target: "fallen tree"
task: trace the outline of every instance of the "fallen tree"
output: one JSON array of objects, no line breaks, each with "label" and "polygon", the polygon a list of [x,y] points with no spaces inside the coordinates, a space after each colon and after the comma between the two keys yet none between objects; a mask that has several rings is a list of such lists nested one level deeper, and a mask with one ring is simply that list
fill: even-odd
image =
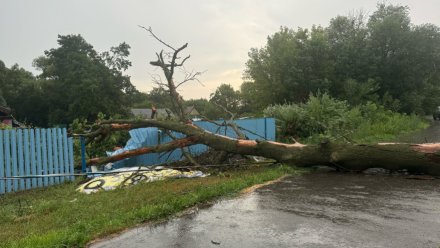
[{"label": "fallen tree", "polygon": [[[165,76],[166,82],[162,82],[160,78],[153,79],[160,86],[168,90],[173,105],[173,109],[178,116],[178,120],[112,120],[99,122],[93,131],[85,135],[92,141],[102,140],[105,136],[114,131],[128,130],[146,127],[156,127],[181,133],[187,137],[179,139],[175,138],[172,142],[151,147],[146,147],[124,152],[114,156],[89,159],[88,164],[104,164],[143,154],[170,151],[196,144],[204,144],[216,150],[235,154],[260,156],[273,159],[277,161],[304,167],[318,165],[326,165],[349,171],[360,171],[370,168],[384,168],[390,170],[401,170],[405,169],[412,173],[422,173],[440,176],[440,144],[416,144],[394,143],[381,143],[369,145],[363,144],[343,144],[324,141],[316,145],[306,145],[298,143],[288,144],[262,140],[247,140],[239,134],[238,129],[235,125],[230,126],[237,132],[238,139],[231,138],[206,131],[192,124],[185,115],[182,98],[177,91],[178,87],[189,81],[197,80],[196,76],[201,73],[186,73],[182,82],[175,84],[174,79],[175,68],[182,67],[188,56],[180,60],[179,53],[186,48],[188,43],[178,48],[174,48],[157,37],[150,28],[140,27],[147,31],[158,41],[172,51],[168,53],[161,52],[157,54],[157,60],[149,63],[152,65],[161,68]],[[234,116],[231,112],[231,121]],[[187,159],[191,157],[187,154]]]},{"label": "fallen tree", "polygon": [[131,120],[115,120],[101,122],[96,131],[87,135],[91,139],[95,138],[113,131],[129,130],[144,127],[156,127],[183,133],[188,137],[152,147],[146,147],[109,157],[89,159],[88,164],[99,164],[116,161],[130,157],[148,153],[169,151],[191,145],[198,144],[204,144],[216,150],[239,154],[260,156],[273,159],[280,162],[292,164],[296,166],[305,167],[317,165],[326,165],[349,171],[360,171],[370,168],[384,168],[390,170],[407,170],[411,173],[422,173],[440,176],[440,143],[422,144],[395,143],[361,144],[339,144],[326,141],[316,145],[306,145],[298,143],[288,144],[270,141],[236,139],[208,132],[192,124],[186,124],[172,121],[144,120],[135,121]]}]

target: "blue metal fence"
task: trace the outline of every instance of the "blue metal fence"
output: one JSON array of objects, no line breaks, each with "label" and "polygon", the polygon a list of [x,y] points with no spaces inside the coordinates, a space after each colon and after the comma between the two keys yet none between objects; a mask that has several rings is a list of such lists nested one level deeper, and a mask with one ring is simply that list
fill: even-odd
[{"label": "blue metal fence", "polygon": [[[250,139],[271,140],[275,140],[275,119],[271,118],[262,118],[258,119],[247,119],[234,121],[241,129],[242,132]],[[151,127],[153,128],[142,128],[131,130],[130,133],[131,138],[127,143],[123,150],[129,150],[147,146],[152,146],[169,142],[173,140],[166,133],[157,128]],[[182,153],[180,149],[177,149],[171,152],[147,154],[134,157],[119,161],[113,164],[113,168],[129,167],[143,165],[147,166],[149,165],[162,164],[175,161],[182,159]],[[210,132],[236,138],[237,136],[235,132],[229,127],[221,126],[205,121],[196,121],[194,124]],[[193,155],[198,155],[208,150],[207,146],[199,144],[185,148]],[[172,132],[173,136],[180,138],[183,134]],[[220,125],[223,121],[217,121]]]},{"label": "blue metal fence", "polygon": [[[67,138],[67,132],[65,128],[53,128],[51,129],[29,129],[7,130],[0,130],[0,178],[22,176],[34,176],[61,173],[69,174],[74,172],[73,149],[73,138]],[[30,178],[0,180],[0,194],[16,191],[46,186],[61,183],[67,180],[73,180],[73,176],[62,176],[58,177]]]}]

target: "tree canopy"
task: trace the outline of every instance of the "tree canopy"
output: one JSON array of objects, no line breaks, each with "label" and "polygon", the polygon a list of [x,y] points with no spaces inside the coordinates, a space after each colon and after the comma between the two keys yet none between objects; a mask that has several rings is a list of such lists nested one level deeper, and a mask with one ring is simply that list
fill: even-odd
[{"label": "tree canopy", "polygon": [[437,68],[440,61],[440,28],[431,24],[415,25],[411,23],[408,7],[382,4],[378,4],[377,10],[367,19],[363,13],[350,16],[339,16],[332,19],[328,27],[313,26],[310,30],[301,28],[295,30],[285,27],[268,37],[266,45],[261,49],[254,48],[250,50],[245,75],[246,83],[243,87],[252,92],[246,100],[252,102],[252,98],[257,97],[256,106],[261,109],[271,104],[289,103],[298,103],[306,101],[310,93],[327,92],[333,96],[355,105],[368,101],[373,101],[384,105],[388,108],[408,113],[429,113],[435,106],[440,104],[440,73]]},{"label": "tree canopy", "polygon": [[121,114],[127,113],[125,108],[129,105],[129,95],[136,91],[129,78],[121,73],[132,64],[126,59],[129,54],[129,47],[125,42],[116,47],[112,47],[110,51],[99,54],[94,50],[92,46],[83,39],[81,35],[71,35],[61,36],[61,34],[58,38],[59,47],[45,51],[45,55],[38,58],[34,61],[34,65],[43,72],[37,77],[45,80],[43,87],[45,93],[48,97],[50,111],[49,116],[49,123],[69,123],[76,118],[80,118],[93,119],[101,112],[108,115]]},{"label": "tree canopy", "polygon": [[43,55],[34,60],[33,64],[37,69],[41,70],[41,74],[35,77],[29,72],[15,65],[8,69],[0,60],[0,89],[4,99],[13,110],[16,118],[27,123],[38,126],[48,126],[71,123],[74,119],[79,118],[94,120],[99,112],[108,116],[117,115],[126,115],[132,102],[132,96],[138,93],[130,81],[130,77],[122,74],[132,63],[128,60],[130,45],[123,43],[100,54],[80,35],[58,35],[58,47],[45,51]]}]

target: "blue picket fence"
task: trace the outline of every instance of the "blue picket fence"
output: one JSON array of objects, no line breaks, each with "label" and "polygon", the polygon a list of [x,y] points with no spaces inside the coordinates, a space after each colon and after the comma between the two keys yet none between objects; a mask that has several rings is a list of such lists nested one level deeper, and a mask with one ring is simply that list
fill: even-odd
[{"label": "blue picket fence", "polygon": [[[127,143],[125,147],[118,152],[134,149],[147,146],[152,146],[169,142],[173,140],[173,139],[160,129],[152,127],[150,128],[142,128],[131,130],[130,133],[131,138]],[[271,118],[261,118],[259,119],[247,119],[234,121],[241,129],[242,132],[250,139],[271,140],[275,140],[275,134],[276,130],[275,123],[275,119]],[[175,151],[160,153],[156,153],[141,155],[113,163],[113,168],[140,166],[146,166],[158,164],[163,164],[180,160],[184,157],[180,149],[173,150]],[[210,122],[202,121],[196,121],[194,124],[210,132],[219,134],[235,138],[238,137],[231,127],[219,126]],[[193,155],[199,155],[208,150],[208,147],[204,145],[199,144],[184,148]],[[172,135],[178,138],[185,137],[181,133],[172,132]],[[221,124],[223,122],[218,120],[217,123]]]},{"label": "blue picket fence", "polygon": [[67,137],[67,132],[65,128],[52,128],[50,129],[28,129],[6,130],[0,130],[0,190],[0,194],[11,192],[52,185],[62,183],[68,180],[74,180],[73,176],[47,177],[11,179],[1,179],[19,176],[33,176],[55,174],[70,174],[74,172],[73,149],[73,139]]}]

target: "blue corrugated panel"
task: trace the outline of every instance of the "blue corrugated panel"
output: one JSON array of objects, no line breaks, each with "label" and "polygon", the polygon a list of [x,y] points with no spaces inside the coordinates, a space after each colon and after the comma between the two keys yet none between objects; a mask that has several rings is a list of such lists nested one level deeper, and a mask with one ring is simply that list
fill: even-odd
[{"label": "blue corrugated panel", "polygon": [[[153,146],[159,144],[163,144],[172,141],[173,139],[160,129],[152,127],[153,128],[143,128],[131,130],[130,133],[131,138],[123,149],[117,151],[117,153],[142,147],[149,146]],[[235,122],[240,128],[243,133],[250,139],[271,140],[275,140],[275,119],[271,118],[262,118],[260,119],[254,119],[236,120]],[[130,158],[114,163],[113,168],[139,166],[145,166],[177,161],[183,158],[180,148],[173,151],[159,154],[150,154],[142,155]],[[194,122],[194,124],[210,132],[235,138],[237,137],[236,133],[229,127],[219,127],[218,125],[208,122],[200,121],[198,122]],[[191,154],[198,155],[208,150],[208,147],[204,145],[193,145],[188,148]],[[172,132],[172,135],[178,138],[185,137],[181,133]],[[221,124],[225,121],[221,120],[216,122]]]}]

